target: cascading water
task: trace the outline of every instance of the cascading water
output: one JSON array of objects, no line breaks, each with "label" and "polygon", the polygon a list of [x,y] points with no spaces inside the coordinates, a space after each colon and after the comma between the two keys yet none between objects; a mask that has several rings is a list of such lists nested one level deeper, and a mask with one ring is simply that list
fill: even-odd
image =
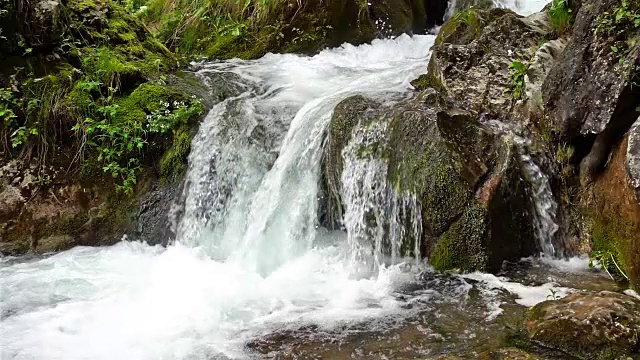
[{"label": "cascading water", "polygon": [[[78,248],[33,262],[2,265],[1,319],[2,359],[196,359],[245,356],[244,343],[276,329],[310,323],[327,326],[341,322],[364,319],[400,310],[401,304],[393,295],[394,289],[415,276],[396,266],[380,267],[374,276],[362,277],[342,233],[330,233],[316,226],[317,197],[322,140],[335,104],[354,93],[369,96],[403,92],[426,67],[433,36],[404,36],[391,40],[380,40],[358,47],[348,45],[310,57],[291,55],[268,55],[259,60],[200,64],[198,73],[205,83],[215,84],[220,78],[233,87],[234,95],[212,108],[193,141],[189,170],[186,176],[176,243],[166,249],[125,242],[109,248]],[[394,198],[381,188],[392,215],[403,221],[415,211],[415,199]],[[399,246],[403,234],[390,234],[395,237],[390,246]],[[349,204],[348,212],[357,210]]]},{"label": "cascading water", "polygon": [[531,140],[521,135],[524,131],[519,124],[508,124],[495,120],[489,120],[484,122],[491,131],[502,136],[509,138],[516,146],[520,159],[521,166],[527,180],[531,186],[532,190],[531,198],[534,204],[534,223],[536,232],[536,236],[542,254],[551,257],[562,256],[562,249],[554,245],[554,237],[559,228],[555,221],[558,207],[553,194],[549,178],[536,163],[531,156]]},{"label": "cascading water", "polygon": [[[342,174],[342,199],[345,209],[344,223],[352,256],[352,262],[359,265],[366,272],[385,263],[385,253],[390,255],[392,264],[412,251],[417,260],[420,256],[420,241],[422,233],[422,221],[420,207],[414,194],[398,194],[388,180],[386,162],[377,158],[373,152],[385,151],[379,148],[384,146],[388,123],[383,120],[364,126],[357,126],[348,145],[344,149],[342,155],[345,162]],[[404,249],[408,244],[410,249]]]},{"label": "cascading water", "polygon": [[[511,9],[520,14],[524,16],[527,16],[540,11],[551,1],[549,0],[492,0],[494,6],[498,8],[504,8]],[[453,16],[455,12],[458,8],[458,0],[449,0],[447,9],[445,15],[445,21]]]}]

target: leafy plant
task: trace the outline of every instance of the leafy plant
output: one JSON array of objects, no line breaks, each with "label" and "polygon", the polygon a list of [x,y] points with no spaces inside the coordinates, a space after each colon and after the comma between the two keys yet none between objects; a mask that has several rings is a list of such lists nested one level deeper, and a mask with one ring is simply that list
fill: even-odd
[{"label": "leafy plant", "polygon": [[548,12],[551,19],[552,26],[557,34],[561,34],[565,32],[569,27],[571,22],[572,17],[571,10],[566,0],[553,0]]},{"label": "leafy plant", "polygon": [[520,99],[523,97],[525,89],[525,76],[529,68],[530,64],[529,62],[523,62],[520,60],[514,60],[509,66],[511,73],[512,85],[511,92],[514,99]]},{"label": "leafy plant", "polygon": [[5,126],[9,128],[13,125],[14,121],[17,117],[12,108],[16,103],[17,100],[12,93],[11,89],[7,88],[0,88],[0,119]]},{"label": "leafy plant", "polygon": [[457,15],[466,25],[474,27],[477,27],[479,23],[479,20],[477,11],[474,8],[470,8],[465,10],[460,10],[457,14]]},{"label": "leafy plant", "polygon": [[[149,140],[149,135],[155,133],[163,134],[187,123],[188,119],[203,112],[202,102],[194,97],[185,101],[159,101],[159,105],[142,119],[131,120],[122,113],[121,107],[113,102],[115,89],[109,89],[109,96],[102,96],[91,104],[88,108],[94,108],[92,117],[87,117],[72,128],[79,138],[83,139],[83,146],[96,152],[98,162],[102,163],[102,171],[118,180],[116,184],[116,190],[131,195],[137,182],[136,174],[140,169],[140,157]],[[96,82],[83,82],[79,87],[86,92],[95,91],[100,84]]]},{"label": "leafy plant", "polygon": [[627,0],[621,0],[619,6],[614,7],[612,11],[607,11],[602,14],[597,27],[595,33],[607,36],[610,40],[612,45],[610,46],[611,52],[617,56],[621,65],[624,59],[631,49],[627,42],[627,38],[629,33],[634,30],[640,28],[640,12]]},{"label": "leafy plant", "polygon": [[555,289],[551,288],[549,290],[550,294],[549,295],[548,294],[546,299],[549,300],[554,300],[552,301],[558,300],[561,298],[558,294],[558,293]]},{"label": "leafy plant", "polygon": [[593,268],[599,265],[602,267],[613,280],[619,280],[623,279],[629,282],[629,277],[622,268],[621,264],[616,261],[616,257],[614,253],[610,250],[598,250],[591,253],[589,266]]}]

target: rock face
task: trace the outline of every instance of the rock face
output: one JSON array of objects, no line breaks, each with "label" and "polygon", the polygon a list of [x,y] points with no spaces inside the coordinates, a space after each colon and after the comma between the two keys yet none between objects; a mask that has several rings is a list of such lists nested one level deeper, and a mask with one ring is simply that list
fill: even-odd
[{"label": "rock face", "polygon": [[387,132],[375,146],[365,145],[358,152],[363,159],[369,161],[383,161],[388,169],[387,180],[398,193],[415,193],[421,205],[421,225],[422,229],[421,252],[431,259],[431,264],[438,269],[487,270],[498,271],[503,260],[526,256],[534,252],[535,244],[529,199],[526,192],[527,185],[520,171],[518,155],[512,143],[496,134],[467,113],[454,110],[440,110],[434,89],[428,89],[411,99],[398,102],[391,108],[361,97],[346,99],[335,110],[323,163],[326,185],[330,195],[330,220],[340,219],[344,192],[341,174],[346,170],[342,155],[344,147],[353,140],[353,134],[379,123]]},{"label": "rock face", "polygon": [[[504,9],[481,10],[474,8],[457,14],[445,24],[434,46],[428,73],[413,83],[419,91],[412,99],[401,101],[391,107],[360,97],[348,98],[336,108],[331,125],[323,166],[324,179],[329,201],[324,221],[338,228],[342,214],[344,195],[342,176],[345,166],[343,150],[355,134],[372,125],[382,123],[387,132],[373,149],[369,146],[359,152],[364,157],[383,161],[387,170],[387,180],[399,194],[407,192],[415,194],[421,205],[421,254],[429,258],[431,265],[440,270],[453,269],[498,271],[504,260],[528,256],[538,251],[534,231],[533,206],[521,159],[523,148],[516,146],[512,127],[506,123],[524,117],[521,104],[516,104],[511,94],[512,78],[509,65],[524,54],[533,57],[540,41],[552,32],[548,17],[545,13],[526,18]],[[547,46],[545,56],[540,55],[530,81],[540,83],[565,43],[561,41]],[[508,131],[502,132],[491,125],[495,118]],[[531,88],[531,93],[539,92],[539,86]]]},{"label": "rock face", "polygon": [[[629,128],[630,124],[627,114],[636,109],[628,109],[624,102],[631,94],[625,92],[632,91],[629,87],[632,77],[624,75],[640,64],[640,49],[637,44],[615,53],[610,47],[619,45],[614,35],[610,35],[606,26],[599,26],[611,16],[608,11],[614,6],[622,6],[617,2],[611,2],[595,0],[585,1],[577,15],[572,35],[564,52],[546,79],[543,89],[545,103],[549,116],[550,126],[564,136],[569,137],[590,133],[598,134],[611,127]],[[623,28],[623,37],[632,38],[638,34],[630,25],[620,23],[611,25],[614,33],[618,26]]]},{"label": "rock face", "polygon": [[627,160],[626,165],[629,178],[629,182],[631,186],[635,191],[636,199],[640,206],[640,118],[633,125],[629,132],[627,151]]},{"label": "rock face", "polygon": [[465,110],[476,116],[483,112],[491,112],[501,119],[519,119],[523,117],[510,92],[512,88],[512,74],[509,67],[516,59],[526,63],[535,52],[538,43],[552,32],[549,20],[545,13],[535,14],[525,19],[508,10],[494,9],[489,11],[472,10],[463,18],[454,17],[444,26],[436,41],[429,66],[429,72],[424,80],[428,85],[441,89],[441,94],[457,107]]},{"label": "rock face", "polygon": [[604,168],[613,144],[620,141],[638,115],[637,105],[640,91],[633,83],[636,79],[636,69],[640,62],[640,48],[635,40],[640,32],[625,16],[613,16],[611,9],[616,8],[626,11],[632,11],[627,2],[585,1],[577,14],[573,31],[566,48],[559,60],[547,76],[542,89],[547,115],[545,126],[556,133],[559,138],[565,141],[592,143],[589,154],[581,161],[580,175],[583,186],[590,184]]},{"label": "rock face", "polygon": [[107,198],[111,191],[105,189],[98,184],[83,184],[71,182],[64,179],[66,173],[65,169],[51,167],[38,171],[38,167],[24,168],[25,164],[15,160],[0,168],[0,199],[6,200],[0,208],[0,254],[20,254],[30,251],[37,253],[45,253],[67,249],[76,245],[109,245],[118,241],[127,229],[127,203],[117,204]]},{"label": "rock face", "polygon": [[531,339],[546,346],[560,350],[583,359],[615,359],[631,355],[640,355],[640,301],[630,296],[607,291],[590,294],[573,294],[563,299],[555,301],[547,301],[537,305],[530,310],[526,325],[530,335]]},{"label": "rock face", "polygon": [[[628,281],[637,288],[640,286],[640,209],[633,186],[633,176],[629,174],[629,161],[636,157],[627,151],[631,147],[631,139],[633,134],[630,134],[619,143],[615,145],[610,159],[605,170],[595,181],[587,192],[590,196],[589,207],[591,212],[590,221],[592,244],[594,254],[604,255],[614,260],[625,275],[619,275],[619,280]],[[615,275],[619,271],[614,264],[610,264],[608,270]]]}]

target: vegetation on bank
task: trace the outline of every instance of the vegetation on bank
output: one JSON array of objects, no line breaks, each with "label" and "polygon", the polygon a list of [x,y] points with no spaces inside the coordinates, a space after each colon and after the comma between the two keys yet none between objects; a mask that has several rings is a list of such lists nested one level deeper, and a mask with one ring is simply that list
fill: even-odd
[{"label": "vegetation on bank", "polygon": [[176,159],[185,157],[188,150],[184,145],[190,121],[205,111],[199,99],[166,85],[164,74],[175,70],[179,64],[176,57],[150,34],[142,22],[118,3],[86,0],[72,0],[64,4],[60,3],[50,10],[53,14],[33,14],[27,9],[24,14],[12,9],[5,10],[3,26],[28,29],[21,21],[29,21],[31,17],[53,19],[43,34],[23,33],[20,41],[5,37],[0,39],[4,48],[9,50],[0,59],[0,103],[0,155],[4,158],[17,158],[43,166],[53,162],[85,177],[103,174],[113,182],[118,192],[132,193],[142,166],[151,166],[167,149],[171,149],[162,161],[161,175],[169,178],[174,170],[182,171]]},{"label": "vegetation on bank", "polygon": [[285,51],[314,51],[325,46],[327,34],[332,28],[328,22],[329,18],[323,8],[319,7],[313,11],[303,11],[303,3],[286,0],[264,1],[234,1],[228,0],[206,1],[178,0],[180,1],[152,0],[138,9],[143,19],[155,30],[159,39],[178,54],[187,55],[197,54],[209,57],[224,58],[238,57],[243,58],[254,58],[276,49],[281,49]]}]

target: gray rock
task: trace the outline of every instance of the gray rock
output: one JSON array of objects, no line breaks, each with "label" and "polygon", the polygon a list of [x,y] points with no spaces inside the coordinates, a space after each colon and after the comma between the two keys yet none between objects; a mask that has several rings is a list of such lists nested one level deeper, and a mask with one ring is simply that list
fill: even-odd
[{"label": "gray rock", "polygon": [[39,254],[51,253],[56,251],[65,250],[76,245],[76,240],[73,236],[67,235],[52,235],[47,237],[37,240],[37,244],[35,248],[35,252]]},{"label": "gray rock", "polygon": [[637,203],[640,204],[640,117],[630,129],[628,138],[626,166],[631,186],[635,189]]},{"label": "gray rock", "polygon": [[[628,70],[640,65],[640,44],[636,43],[620,61],[617,54],[611,50],[612,42],[602,31],[596,31],[602,19],[602,14],[611,9],[611,3],[607,1],[587,0],[581,8],[576,17],[572,35],[563,53],[546,78],[542,90],[550,128],[559,133],[561,137],[570,139],[580,134],[599,134],[609,127],[629,127],[621,123],[629,120],[622,114],[626,109],[619,109],[619,105],[623,99],[623,91],[629,86],[630,77],[622,75]],[[619,124],[609,124],[614,120]]]},{"label": "gray rock", "polygon": [[538,49],[532,59],[528,70],[525,76],[527,107],[530,119],[541,119],[544,114],[544,105],[542,89],[543,84],[549,72],[563,52],[568,42],[567,38],[560,38],[545,43]]},{"label": "gray rock", "polygon": [[469,26],[459,20],[454,19],[444,25],[433,49],[427,80],[430,85],[440,89],[440,93],[457,108],[463,109],[476,116],[484,112],[491,112],[501,119],[519,119],[523,117],[522,112],[514,107],[515,102],[509,92],[512,87],[512,79],[509,65],[514,61],[520,59],[524,62],[534,54],[539,42],[551,33],[552,29],[547,15],[543,13],[533,15],[527,18],[522,17],[508,10],[494,9],[487,11],[476,10],[479,23],[478,27]]}]

